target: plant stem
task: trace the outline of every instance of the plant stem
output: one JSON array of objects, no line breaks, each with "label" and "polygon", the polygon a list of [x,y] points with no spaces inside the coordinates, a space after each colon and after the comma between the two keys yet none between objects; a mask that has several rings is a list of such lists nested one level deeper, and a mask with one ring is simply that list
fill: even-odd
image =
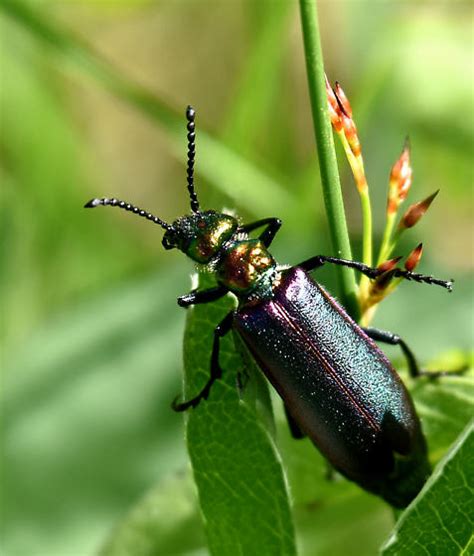
[{"label": "plant stem", "polygon": [[378,265],[387,260],[390,255],[392,250],[393,242],[391,239],[395,223],[396,213],[392,213],[388,214],[386,218],[386,223],[384,231],[377,264]]},{"label": "plant stem", "polygon": [[[372,214],[370,197],[362,156],[355,156],[352,151],[348,141],[343,131],[337,132],[342,144],[354,178],[359,195],[361,204],[363,223],[363,241],[362,262],[368,266],[372,266]],[[362,276],[361,283],[368,277]]]},{"label": "plant stem", "polygon": [[[300,9],[309,89],[319,162],[324,201],[335,255],[342,258],[352,259],[352,255],[347,227],[331,125],[327,107],[327,97],[323,61],[318,22],[316,0],[300,0]],[[357,287],[353,270],[342,267],[338,267],[342,301],[350,314],[357,319],[360,313],[357,298]]]},{"label": "plant stem", "polygon": [[[360,196],[362,212],[363,230],[363,246],[362,244],[363,262],[368,266],[372,266],[372,217],[370,197],[367,187],[365,190],[360,192]],[[362,275],[359,285],[360,290],[359,295],[361,299],[368,295],[368,291],[370,280],[367,276]]]}]

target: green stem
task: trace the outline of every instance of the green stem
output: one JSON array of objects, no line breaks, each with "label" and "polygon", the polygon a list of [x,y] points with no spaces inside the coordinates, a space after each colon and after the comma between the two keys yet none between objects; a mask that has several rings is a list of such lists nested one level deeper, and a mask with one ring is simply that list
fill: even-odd
[{"label": "green stem", "polygon": [[[336,255],[341,258],[352,259],[352,255],[347,227],[331,125],[327,107],[327,97],[322,52],[320,40],[316,2],[315,0],[300,0],[300,7],[309,89],[316,140],[323,193],[333,247]],[[354,318],[358,318],[360,313],[357,298],[357,287],[353,270],[342,267],[338,267],[342,300],[348,311]]]},{"label": "green stem", "polygon": [[387,260],[391,253],[393,244],[391,240],[392,235],[396,217],[396,213],[392,213],[387,215],[385,228],[380,249],[379,256],[377,261],[377,265],[379,265],[383,262]]},{"label": "green stem", "polygon": [[[364,169],[363,161],[361,156],[356,157],[353,153],[344,132],[337,132],[339,136],[352,172],[360,198],[362,212],[363,226],[363,243],[362,262],[368,266],[372,266],[372,214],[370,197]],[[366,276],[362,276],[361,283],[365,281]],[[360,299],[360,291],[359,296]]]},{"label": "green stem", "polygon": [[[372,215],[370,198],[368,188],[364,191],[360,192],[360,196],[362,212],[363,233],[362,254],[363,256],[362,261],[368,266],[372,266]],[[368,289],[370,280],[367,276],[362,275],[359,285],[360,290],[360,296],[366,296],[368,293]]]}]

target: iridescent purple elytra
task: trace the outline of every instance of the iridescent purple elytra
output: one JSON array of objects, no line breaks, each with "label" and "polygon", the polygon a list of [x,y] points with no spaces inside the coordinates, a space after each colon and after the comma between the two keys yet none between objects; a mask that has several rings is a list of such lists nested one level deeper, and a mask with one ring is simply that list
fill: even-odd
[{"label": "iridescent purple elytra", "polygon": [[[382,496],[395,506],[404,506],[417,494],[429,473],[429,467],[426,460],[426,448],[419,421],[409,394],[389,361],[380,349],[348,315],[334,299],[301,268],[295,267],[283,273],[282,283],[274,290],[274,297],[255,306],[245,306],[234,313],[234,325],[261,369],[278,392],[295,421],[337,470],[365,488]],[[391,474],[397,477],[397,488],[394,493],[390,478]],[[406,457],[415,455],[414,461],[408,466]]]}]

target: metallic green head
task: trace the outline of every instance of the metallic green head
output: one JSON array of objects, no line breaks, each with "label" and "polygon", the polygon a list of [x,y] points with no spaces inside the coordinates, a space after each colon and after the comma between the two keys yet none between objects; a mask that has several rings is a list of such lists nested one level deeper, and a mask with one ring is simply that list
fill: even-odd
[{"label": "metallic green head", "polygon": [[167,249],[177,248],[183,252],[196,262],[203,264],[209,263],[219,252],[224,244],[232,238],[238,227],[238,221],[232,216],[210,210],[209,211],[197,212],[190,215],[186,215],[176,220],[166,232],[163,238],[162,244]]}]

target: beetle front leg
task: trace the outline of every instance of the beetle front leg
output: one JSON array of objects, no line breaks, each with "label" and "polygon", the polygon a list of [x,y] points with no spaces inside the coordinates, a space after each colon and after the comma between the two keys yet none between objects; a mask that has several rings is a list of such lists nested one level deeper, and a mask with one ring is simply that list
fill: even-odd
[{"label": "beetle front leg", "polygon": [[282,224],[281,220],[275,217],[270,217],[247,224],[241,227],[240,230],[246,233],[249,233],[254,230],[262,226],[267,226],[265,230],[260,234],[259,238],[267,249],[271,244],[273,240],[280,228]]},{"label": "beetle front leg", "polygon": [[[308,271],[314,270],[322,266],[327,263],[354,269],[358,271],[372,279],[376,278],[386,272],[382,269],[370,267],[360,262],[319,255],[302,262],[298,266]],[[414,281],[420,283],[424,283],[432,285],[437,285],[443,287],[449,291],[452,291],[452,280],[448,281],[437,279],[432,276],[412,272],[396,268],[391,271],[392,277],[401,277],[409,281]]]},{"label": "beetle front leg", "polygon": [[466,369],[465,367],[452,371],[429,371],[421,369],[414,354],[403,339],[396,334],[378,329],[374,328],[363,328],[364,332],[371,338],[374,340],[392,345],[399,345],[406,359],[410,376],[414,378],[425,376],[432,378],[437,378],[441,376],[450,376],[454,374],[462,374]]},{"label": "beetle front leg", "polygon": [[177,298],[177,302],[179,306],[187,308],[191,305],[206,303],[214,301],[219,299],[225,295],[229,291],[223,286],[218,286],[204,290],[198,291],[199,290],[194,290],[184,295]]},{"label": "beetle front leg", "polygon": [[179,403],[175,399],[172,404],[173,411],[181,412],[186,410],[191,407],[193,408],[197,407],[202,400],[208,398],[212,386],[214,382],[222,377],[222,370],[219,363],[219,359],[220,339],[224,336],[231,330],[233,321],[233,311],[230,311],[214,330],[214,338],[211,359],[211,363],[210,376],[205,386],[197,396],[187,401]]}]

